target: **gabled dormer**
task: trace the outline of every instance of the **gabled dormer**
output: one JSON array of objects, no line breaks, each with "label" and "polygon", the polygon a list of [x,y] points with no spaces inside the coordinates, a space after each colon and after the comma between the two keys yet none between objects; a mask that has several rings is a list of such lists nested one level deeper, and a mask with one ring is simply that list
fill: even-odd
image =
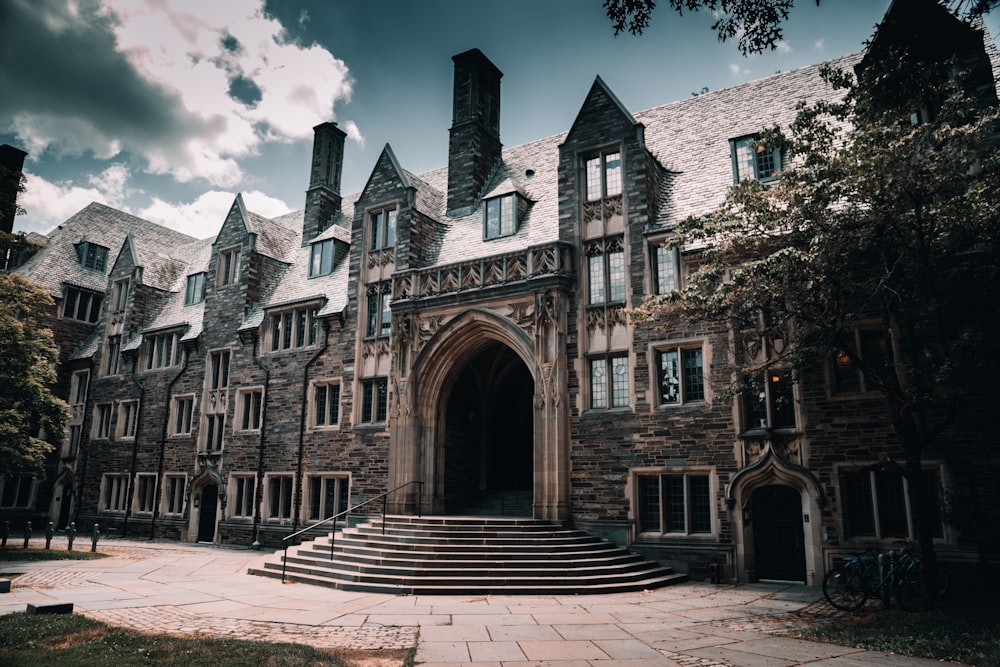
[{"label": "gabled dormer", "polygon": [[398,235],[400,224],[400,212],[412,205],[414,189],[410,182],[408,173],[402,169],[390,146],[386,143],[355,206],[355,217],[353,234],[363,255],[363,277],[366,283],[387,279],[396,267]]}]

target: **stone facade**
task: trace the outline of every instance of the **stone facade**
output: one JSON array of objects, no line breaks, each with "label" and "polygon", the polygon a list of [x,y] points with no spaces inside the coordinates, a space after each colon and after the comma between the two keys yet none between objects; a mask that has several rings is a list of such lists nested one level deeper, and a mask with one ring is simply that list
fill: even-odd
[{"label": "stone facade", "polygon": [[[875,464],[901,457],[875,394],[858,390],[837,393],[823,359],[791,388],[791,410],[758,413],[721,393],[730,381],[734,334],[726,328],[632,323],[625,314],[647,295],[680,286],[698,261],[697,251],[669,253],[662,245],[679,220],[717,207],[732,181],[734,140],[793,118],[797,101],[830,98],[818,65],[634,114],[597,78],[567,133],[501,151],[499,137],[499,70],[476,50],[456,56],[455,103],[448,167],[417,176],[405,170],[387,145],[360,194],[340,195],[344,133],[330,122],[317,127],[305,210],[270,220],[254,214],[237,198],[214,239],[161,238],[155,224],[129,219],[127,236],[101,238],[114,252],[100,276],[101,310],[96,323],[59,318],[52,321],[62,351],[59,392],[69,397],[78,380],[87,390],[70,401],[80,441],[64,446],[48,483],[36,485],[36,516],[123,532],[191,541],[279,545],[283,536],[388,491],[391,512],[453,513],[493,511],[521,493],[534,516],[576,525],[703,578],[713,565],[728,579],[782,578],[818,583],[833,558],[864,543],[890,543],[910,522],[907,508],[888,508],[900,483]],[[949,435],[963,456],[928,455],[928,469],[946,489],[965,485],[982,506],[997,507],[997,460],[978,444],[987,432],[974,412]],[[100,206],[75,215],[21,271],[66,300],[75,282],[53,278],[56,254],[114,228],[118,213]],[[975,549],[943,517],[938,543],[946,558],[971,558]],[[864,490],[869,496],[872,527],[862,526]],[[831,63],[851,68],[858,56]]]}]

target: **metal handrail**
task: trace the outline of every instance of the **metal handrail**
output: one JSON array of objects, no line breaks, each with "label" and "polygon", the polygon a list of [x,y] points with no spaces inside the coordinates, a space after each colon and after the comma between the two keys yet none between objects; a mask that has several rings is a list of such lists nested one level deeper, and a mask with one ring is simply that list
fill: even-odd
[{"label": "metal handrail", "polygon": [[327,523],[333,522],[331,535],[330,560],[333,561],[335,535],[337,519],[374,502],[382,499],[382,534],[385,535],[385,521],[387,502],[387,496],[401,489],[414,484],[419,485],[417,505],[417,517],[421,517],[422,493],[422,481],[409,481],[364,502],[349,508],[331,517],[324,519],[282,538],[284,549],[282,561],[282,575],[281,580],[284,584],[286,579],[287,553],[290,540]]}]

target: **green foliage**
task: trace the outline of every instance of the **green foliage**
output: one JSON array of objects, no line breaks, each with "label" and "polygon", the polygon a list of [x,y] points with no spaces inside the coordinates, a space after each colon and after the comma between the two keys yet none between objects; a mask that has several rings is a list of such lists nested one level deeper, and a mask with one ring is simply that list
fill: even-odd
[{"label": "green foliage", "polygon": [[0,164],[0,218],[7,216],[12,216],[22,214],[26,211],[17,203],[18,196],[25,192],[26,188],[25,183],[25,178],[22,172],[14,172]]},{"label": "green foliage", "polygon": [[206,667],[256,665],[263,667],[276,667],[288,665],[308,665],[318,667],[343,667],[344,663],[339,657],[308,647],[294,644],[200,638],[179,638],[162,635],[149,635],[118,629],[75,615],[40,615],[10,614],[0,617],[0,664],[20,665],[26,667],[73,667],[81,665],[149,665],[161,667]]},{"label": "green foliage", "polygon": [[52,395],[50,388],[56,380],[55,369],[57,354],[52,333],[42,325],[51,314],[54,302],[49,295],[20,276],[8,274],[0,276],[0,474],[27,473],[39,475],[43,472],[45,457],[52,448],[40,435],[57,442],[62,439],[68,416],[66,404]]}]

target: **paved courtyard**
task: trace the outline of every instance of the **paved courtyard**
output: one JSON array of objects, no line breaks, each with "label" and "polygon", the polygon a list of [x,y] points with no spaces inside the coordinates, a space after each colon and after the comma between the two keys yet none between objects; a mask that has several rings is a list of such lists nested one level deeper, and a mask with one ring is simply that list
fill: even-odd
[{"label": "paved courtyard", "polygon": [[[0,595],[0,613],[24,612],[26,605],[72,601],[76,612],[107,623],[147,632],[294,642],[318,647],[386,651],[417,647],[416,664],[428,667],[472,665],[479,667],[573,667],[722,666],[777,667],[796,665],[835,667],[940,665],[936,662],[784,637],[788,630],[808,624],[840,622],[817,588],[784,584],[718,585],[685,583],[638,593],[591,596],[400,596],[347,592],[247,575],[246,570],[271,554],[226,547],[104,538],[98,550],[111,556],[95,561],[0,562],[0,573],[12,580],[12,592]],[[52,548],[65,549],[65,539],[55,538]],[[89,549],[89,541],[77,541],[77,548]]]}]

